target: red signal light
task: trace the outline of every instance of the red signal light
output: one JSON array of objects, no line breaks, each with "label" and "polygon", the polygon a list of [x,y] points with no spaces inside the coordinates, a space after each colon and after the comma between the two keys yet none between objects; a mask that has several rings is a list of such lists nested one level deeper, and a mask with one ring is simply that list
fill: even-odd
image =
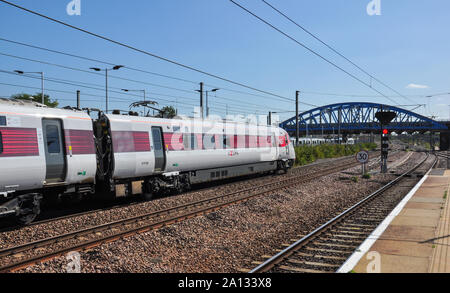
[{"label": "red signal light", "polygon": [[383,129],[382,132],[385,136],[386,135],[389,133],[387,129]]}]

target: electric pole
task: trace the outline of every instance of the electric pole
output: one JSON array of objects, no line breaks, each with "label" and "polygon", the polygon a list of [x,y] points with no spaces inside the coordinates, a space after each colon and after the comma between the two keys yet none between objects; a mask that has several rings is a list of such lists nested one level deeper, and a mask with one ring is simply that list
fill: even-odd
[{"label": "electric pole", "polygon": [[77,92],[77,109],[81,109],[80,106],[80,90],[77,90],[76,94]]},{"label": "electric pole", "polygon": [[203,111],[203,82],[200,82],[200,91],[199,89],[200,95],[200,109],[201,113],[200,117],[203,119],[204,116]]},{"label": "electric pole", "polygon": [[299,144],[299,97],[300,91],[296,91],[296,146],[300,145]]}]

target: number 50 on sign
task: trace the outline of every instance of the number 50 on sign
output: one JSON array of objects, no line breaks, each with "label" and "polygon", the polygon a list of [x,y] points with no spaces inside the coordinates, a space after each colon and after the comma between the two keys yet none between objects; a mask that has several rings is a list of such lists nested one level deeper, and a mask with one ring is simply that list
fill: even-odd
[{"label": "number 50 on sign", "polygon": [[368,162],[369,158],[369,153],[366,151],[361,151],[357,153],[356,158],[357,161],[363,164]]}]

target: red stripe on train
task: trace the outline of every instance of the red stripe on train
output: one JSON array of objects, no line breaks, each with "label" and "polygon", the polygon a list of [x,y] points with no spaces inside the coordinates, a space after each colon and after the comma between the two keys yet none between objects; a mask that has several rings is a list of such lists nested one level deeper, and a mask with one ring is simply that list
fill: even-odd
[{"label": "red stripe on train", "polygon": [[92,130],[79,130],[67,129],[64,131],[65,135],[66,149],[66,154],[70,154],[69,146],[72,148],[72,155],[95,154],[94,135]]},{"label": "red stripe on train", "polygon": [[0,127],[0,132],[2,140],[2,147],[3,151],[0,153],[0,157],[9,157],[32,156],[39,156],[39,150],[37,138],[37,132],[35,128],[26,128]]}]

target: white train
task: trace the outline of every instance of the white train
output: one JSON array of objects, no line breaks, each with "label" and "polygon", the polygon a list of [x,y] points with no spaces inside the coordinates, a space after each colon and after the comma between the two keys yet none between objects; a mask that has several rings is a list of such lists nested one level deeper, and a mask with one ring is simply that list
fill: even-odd
[{"label": "white train", "polygon": [[30,223],[39,214],[41,199],[65,196],[93,194],[110,198],[140,193],[147,198],[166,189],[181,191],[189,188],[192,184],[258,173],[271,172],[292,167],[295,159],[295,153],[288,134],[281,128],[270,126],[259,126],[227,121],[215,121],[188,119],[166,119],[98,113],[98,119],[92,119],[86,111],[48,108],[39,104],[23,101],[0,99],[0,216],[15,215],[21,223]]}]

